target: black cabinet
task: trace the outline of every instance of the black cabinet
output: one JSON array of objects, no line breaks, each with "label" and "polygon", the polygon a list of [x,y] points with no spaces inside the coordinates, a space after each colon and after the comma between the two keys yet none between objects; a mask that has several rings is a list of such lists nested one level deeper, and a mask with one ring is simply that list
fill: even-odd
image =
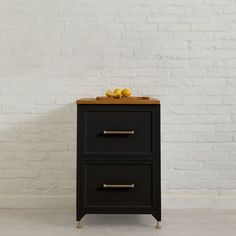
[{"label": "black cabinet", "polygon": [[81,101],[77,106],[77,182],[77,222],[86,214],[102,214],[106,213],[113,214],[151,214],[155,217],[157,221],[161,221],[161,197],[160,166],[160,104],[85,104]]}]

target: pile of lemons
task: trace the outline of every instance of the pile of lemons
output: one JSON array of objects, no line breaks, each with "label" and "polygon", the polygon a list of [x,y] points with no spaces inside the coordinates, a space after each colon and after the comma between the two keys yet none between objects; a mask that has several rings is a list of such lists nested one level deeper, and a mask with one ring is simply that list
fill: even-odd
[{"label": "pile of lemons", "polygon": [[120,88],[116,88],[116,89],[113,90],[115,91],[109,90],[107,90],[106,93],[105,93],[107,97],[119,98],[123,97],[127,97],[131,96],[131,91],[127,88],[121,90]]}]

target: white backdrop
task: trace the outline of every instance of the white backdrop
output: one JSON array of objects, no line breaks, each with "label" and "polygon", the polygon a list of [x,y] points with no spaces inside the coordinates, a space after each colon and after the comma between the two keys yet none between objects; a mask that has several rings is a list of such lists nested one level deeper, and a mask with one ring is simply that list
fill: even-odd
[{"label": "white backdrop", "polygon": [[175,201],[165,202],[165,199],[171,199],[178,195],[186,195],[181,203],[185,204],[189,196],[201,198],[204,206],[212,203],[212,199],[225,199],[225,203],[236,196],[236,16],[236,4],[234,0],[34,0],[0,0],[0,206],[21,206],[29,204],[36,206],[35,201],[41,201],[41,205],[50,206],[74,203],[75,180],[76,107],[74,100],[81,97],[93,97],[101,94],[107,89],[115,87],[130,87],[135,95],[148,95],[160,98],[162,105],[162,186],[165,206],[175,207]]}]

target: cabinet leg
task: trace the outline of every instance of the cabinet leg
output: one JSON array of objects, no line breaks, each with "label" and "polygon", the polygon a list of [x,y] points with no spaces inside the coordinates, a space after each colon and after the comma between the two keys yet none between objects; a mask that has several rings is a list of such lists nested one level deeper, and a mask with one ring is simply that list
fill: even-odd
[{"label": "cabinet leg", "polygon": [[78,220],[76,228],[80,229],[83,228],[81,222],[79,221]]},{"label": "cabinet leg", "polygon": [[157,221],[157,223],[155,227],[157,229],[161,229],[161,227],[159,221]]}]

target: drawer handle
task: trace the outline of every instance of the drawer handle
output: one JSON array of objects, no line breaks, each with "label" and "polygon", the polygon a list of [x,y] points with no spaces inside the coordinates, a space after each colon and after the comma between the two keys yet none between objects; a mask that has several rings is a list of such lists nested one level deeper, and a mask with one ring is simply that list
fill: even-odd
[{"label": "drawer handle", "polygon": [[120,184],[103,184],[103,188],[133,188],[136,186],[133,184],[126,184],[128,185]]},{"label": "drawer handle", "polygon": [[132,135],[136,132],[133,130],[119,131],[110,131],[104,130],[103,133],[105,135],[110,135],[111,133],[111,135],[115,134],[122,135]]}]

